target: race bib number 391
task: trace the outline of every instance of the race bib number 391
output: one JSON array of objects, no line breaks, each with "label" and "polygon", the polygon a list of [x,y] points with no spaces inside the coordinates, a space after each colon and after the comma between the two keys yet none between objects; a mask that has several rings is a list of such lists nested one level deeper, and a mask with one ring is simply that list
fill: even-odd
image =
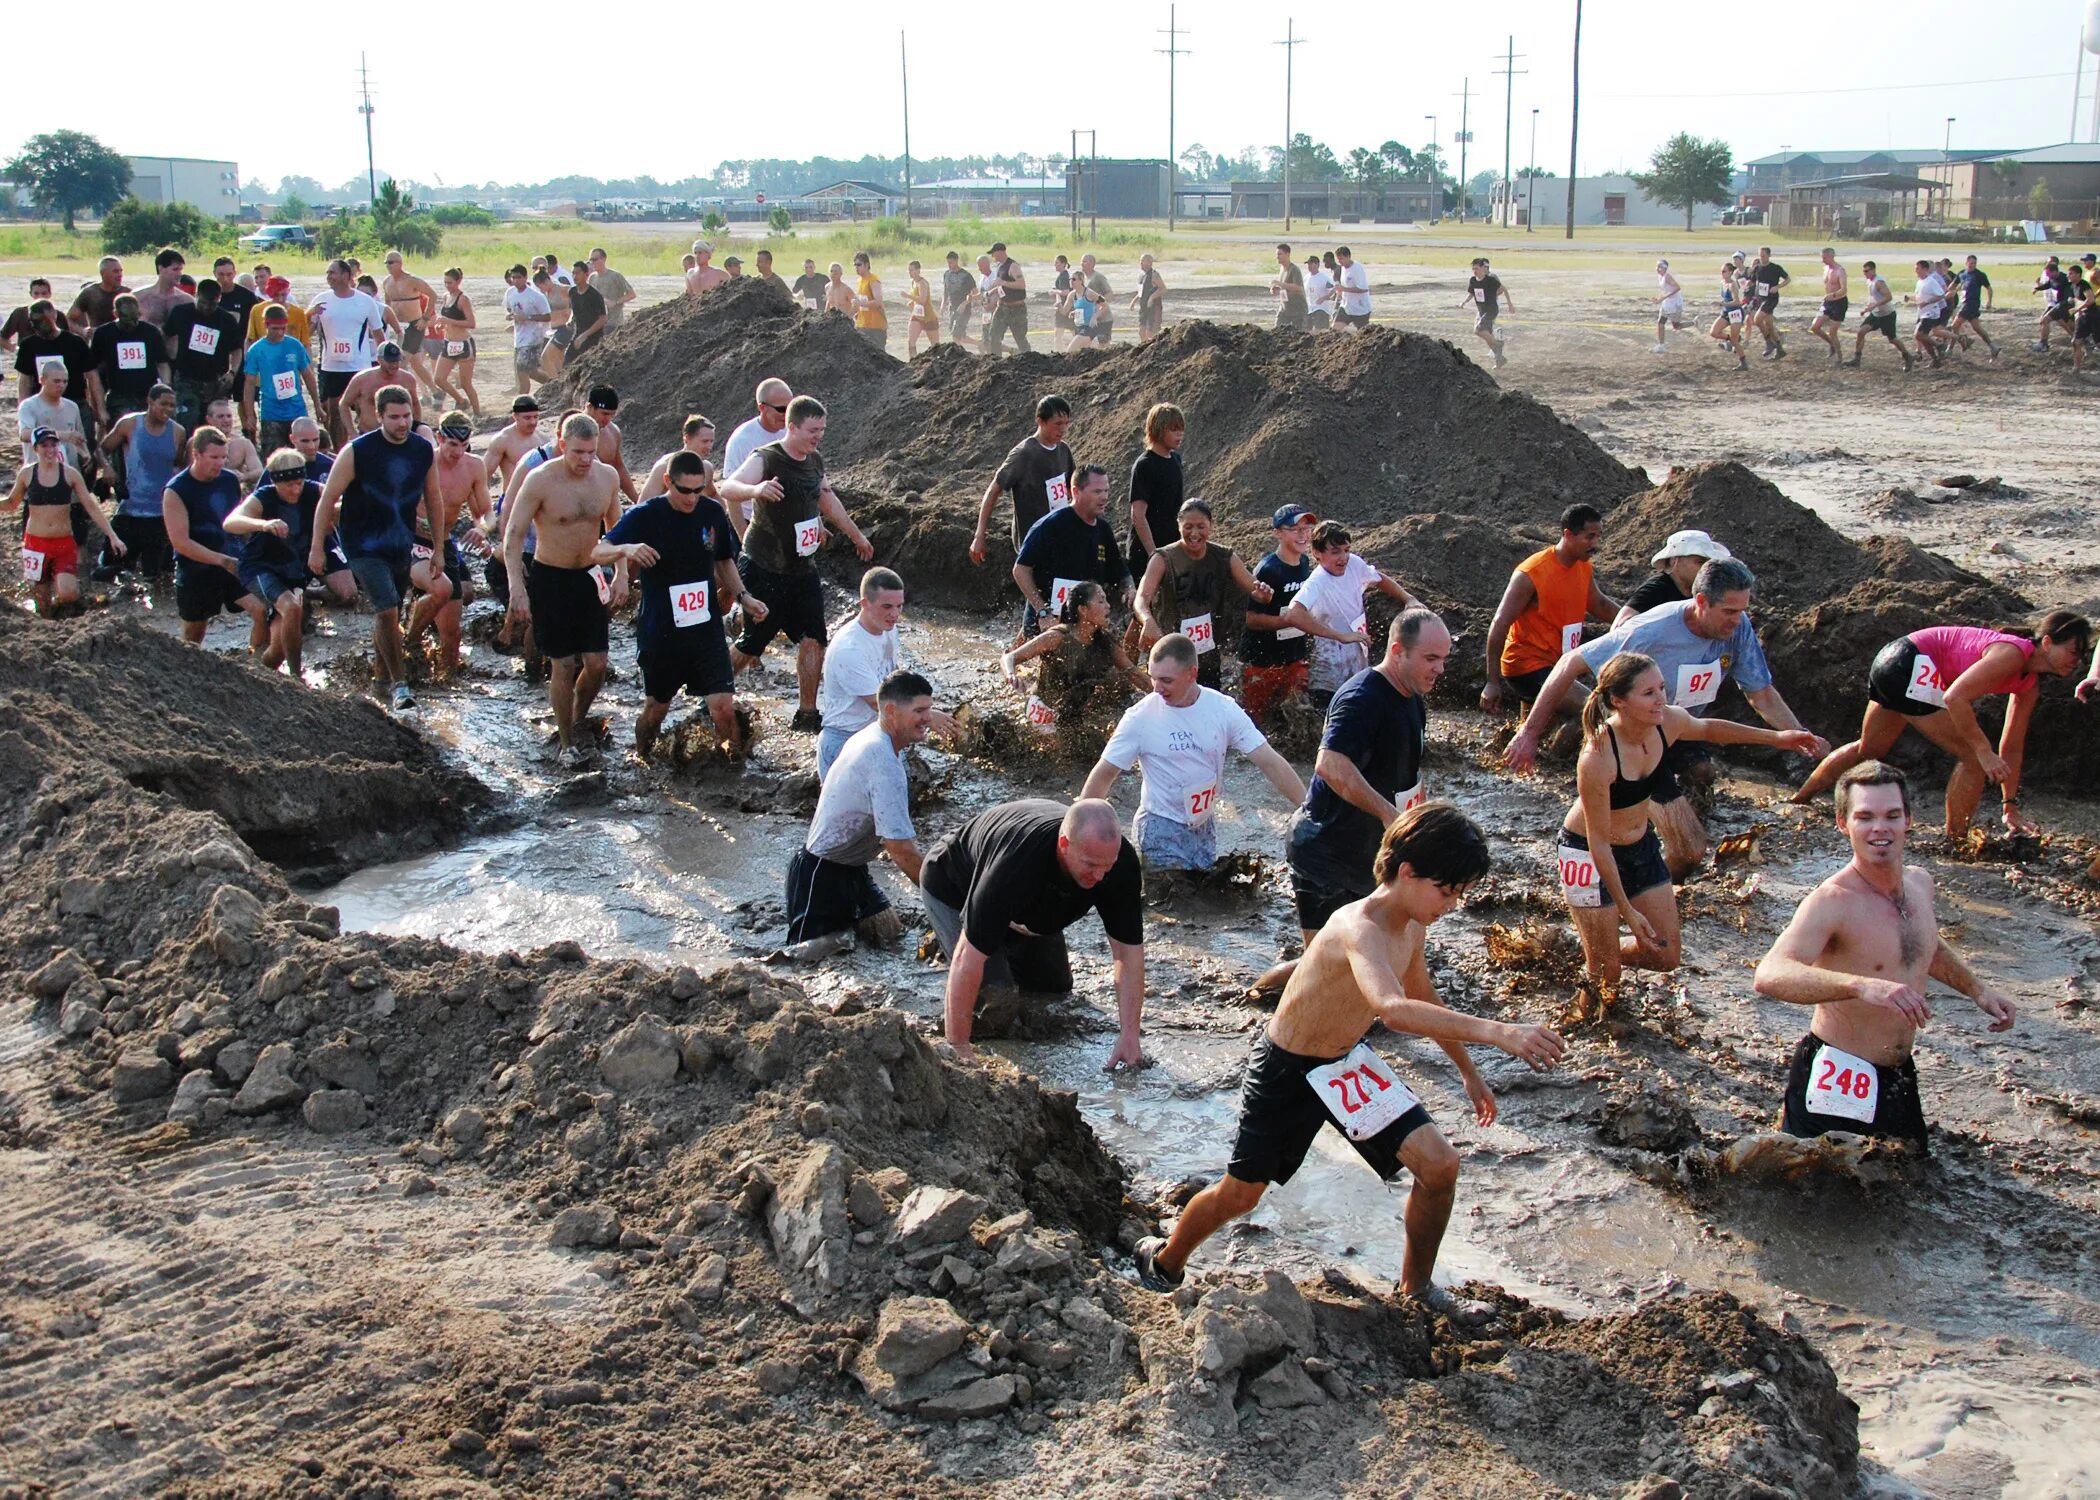
[{"label": "race bib number 391", "polygon": [[1340,1061],[1310,1070],[1305,1077],[1333,1118],[1352,1140],[1366,1140],[1380,1133],[1420,1102],[1380,1055],[1361,1042]]},{"label": "race bib number 391", "polygon": [[187,341],[187,346],[190,351],[209,357],[215,354],[219,343],[220,331],[216,328],[199,324],[192,326]]},{"label": "race bib number 391", "polygon": [[124,370],[144,370],[147,366],[147,351],[145,343],[140,341],[119,341],[116,345],[116,363],[118,368]]}]

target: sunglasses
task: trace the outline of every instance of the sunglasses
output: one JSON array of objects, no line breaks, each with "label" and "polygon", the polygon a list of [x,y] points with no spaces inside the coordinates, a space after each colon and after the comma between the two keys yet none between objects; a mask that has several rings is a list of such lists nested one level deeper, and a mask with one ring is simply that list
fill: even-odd
[{"label": "sunglasses", "polygon": [[763,409],[783,414],[787,411],[787,406],[783,404],[761,403]]},{"label": "sunglasses", "polygon": [[671,487],[682,495],[697,496],[705,493],[706,485],[687,486],[680,484],[675,484]]}]

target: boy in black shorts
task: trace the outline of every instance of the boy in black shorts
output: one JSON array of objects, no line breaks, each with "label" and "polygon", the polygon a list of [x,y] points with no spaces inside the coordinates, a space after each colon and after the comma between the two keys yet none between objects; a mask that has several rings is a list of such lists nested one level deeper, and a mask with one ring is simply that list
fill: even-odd
[{"label": "boy in black shorts", "polygon": [[1464,1048],[1468,1042],[1497,1047],[1544,1071],[1562,1057],[1563,1039],[1547,1027],[1510,1025],[1451,1012],[1435,995],[1424,957],[1424,935],[1490,867],[1486,838],[1477,825],[1448,803],[1429,803],[1404,813],[1385,833],[1373,868],[1378,885],[1371,895],[1335,911],[1292,971],[1279,1004],[1247,1067],[1232,1158],[1224,1177],[1192,1198],[1169,1237],[1142,1240],[1136,1250],[1140,1279],[1155,1291],[1179,1286],[1188,1258],[1210,1234],[1256,1207],[1267,1186],[1293,1177],[1323,1126],[1333,1124],[1380,1177],[1390,1182],[1404,1164],[1414,1177],[1405,1212],[1406,1250],[1400,1290],[1443,1312],[1455,1310],[1451,1297],[1432,1283],[1435,1258],[1453,1206],[1460,1159],[1394,1068],[1363,1040],[1372,1024],[1437,1040],[1458,1069],[1481,1126],[1497,1117],[1496,1100]]}]

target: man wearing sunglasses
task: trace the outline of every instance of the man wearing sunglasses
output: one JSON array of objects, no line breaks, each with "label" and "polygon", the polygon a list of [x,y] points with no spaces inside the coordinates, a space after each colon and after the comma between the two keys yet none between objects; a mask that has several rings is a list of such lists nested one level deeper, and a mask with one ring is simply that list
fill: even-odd
[{"label": "man wearing sunglasses", "polygon": [[[755,391],[756,414],[734,429],[725,448],[720,473],[733,475],[757,449],[778,439],[786,427],[786,412],[794,394],[786,383],[776,377],[761,380]],[[746,501],[729,508],[731,521],[741,541],[754,513],[755,502]]]}]

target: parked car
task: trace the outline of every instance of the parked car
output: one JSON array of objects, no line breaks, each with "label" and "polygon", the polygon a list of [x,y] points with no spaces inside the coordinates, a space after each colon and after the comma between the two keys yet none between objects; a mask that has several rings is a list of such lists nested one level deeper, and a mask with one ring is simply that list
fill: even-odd
[{"label": "parked car", "polygon": [[1725,226],[1762,224],[1765,220],[1764,210],[1755,206],[1736,206],[1725,209],[1719,214],[1717,222]]},{"label": "parked car", "polygon": [[252,233],[241,237],[238,242],[242,248],[253,251],[281,248],[313,249],[317,243],[311,231],[303,225],[263,225]]}]

